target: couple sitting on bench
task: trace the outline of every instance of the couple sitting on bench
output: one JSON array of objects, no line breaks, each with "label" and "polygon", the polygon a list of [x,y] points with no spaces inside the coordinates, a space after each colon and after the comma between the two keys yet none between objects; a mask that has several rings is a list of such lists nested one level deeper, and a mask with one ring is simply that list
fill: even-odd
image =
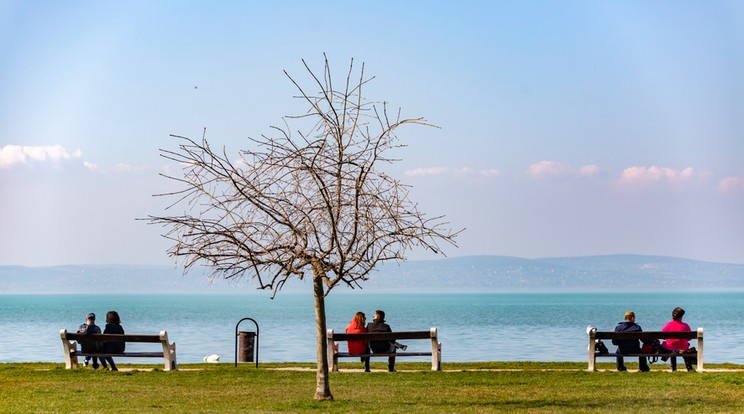
[{"label": "couple sitting on bench", "polygon": [[[346,334],[361,333],[372,333],[393,332],[389,325],[385,323],[385,313],[380,310],[376,310],[374,315],[373,322],[365,326],[366,322],[366,318],[364,312],[357,312],[346,328]],[[349,354],[356,355],[369,354],[371,349],[372,352],[378,354],[394,354],[398,348],[404,350],[408,347],[396,342],[384,341],[351,340],[347,342]],[[395,372],[395,356],[388,357],[388,372]],[[370,372],[370,357],[361,357],[361,360],[364,364],[365,372]]]},{"label": "couple sitting on bench", "polygon": [[[690,348],[687,339],[666,339],[661,343],[654,339],[655,343],[644,343],[644,348],[651,348],[648,350],[642,349],[637,339],[623,340],[613,338],[612,343],[618,346],[616,354],[669,354],[669,356],[663,355],[661,360],[665,361],[670,357],[672,371],[676,371],[676,356],[684,354],[686,352],[694,352],[696,348]],[[663,327],[662,332],[690,332],[691,330],[688,324],[681,321],[685,313],[684,309],[677,307],[672,311],[672,320]],[[635,316],[634,312],[630,311],[625,313],[625,320],[619,323],[615,328],[615,332],[642,332],[641,326],[635,323]],[[642,372],[650,371],[646,356],[639,356],[639,370]],[[692,372],[693,366],[697,362],[695,358],[683,356],[687,370]],[[618,356],[616,365],[617,371],[627,371],[622,356]]]}]

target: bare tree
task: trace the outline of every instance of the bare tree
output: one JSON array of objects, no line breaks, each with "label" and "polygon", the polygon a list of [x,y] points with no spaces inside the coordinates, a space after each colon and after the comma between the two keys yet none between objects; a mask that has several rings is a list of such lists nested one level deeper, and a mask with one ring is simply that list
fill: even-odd
[{"label": "bare tree", "polygon": [[[181,142],[177,150],[161,150],[162,156],[183,166],[183,176],[164,176],[181,184],[181,191],[165,194],[176,199],[167,209],[184,208],[184,215],[148,216],[149,223],[164,225],[168,230],[165,236],[174,242],[168,254],[183,259],[184,272],[197,265],[210,267],[212,278],[232,279],[250,276],[257,281],[260,289],[269,289],[274,296],[289,279],[311,277],[315,301],[317,353],[317,386],[314,399],[331,401],[325,336],[326,322],[324,299],[338,284],[358,288],[377,264],[392,260],[405,260],[405,253],[416,245],[441,253],[438,241],[454,245],[456,236],[442,216],[428,218],[408,199],[408,188],[379,169],[380,165],[396,161],[385,156],[388,151],[401,147],[394,132],[405,124],[430,125],[422,118],[401,119],[399,110],[392,118],[385,103],[366,102],[361,91],[372,78],[365,79],[364,64],[356,71],[352,59],[341,90],[335,88],[326,58],[321,78],[302,61],[318,94],[310,93],[285,71],[310,109],[304,115],[284,118],[284,127],[273,127],[275,137],[262,135],[260,139],[250,139],[252,149],[241,151],[238,157],[230,157],[226,150],[215,151],[203,137],[199,141],[176,135]],[[305,125],[305,132],[290,129],[289,122]]]}]

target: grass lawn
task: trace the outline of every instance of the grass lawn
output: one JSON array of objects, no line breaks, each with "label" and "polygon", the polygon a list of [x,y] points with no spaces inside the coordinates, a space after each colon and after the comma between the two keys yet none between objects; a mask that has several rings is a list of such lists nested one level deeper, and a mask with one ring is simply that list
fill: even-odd
[{"label": "grass lawn", "polygon": [[315,386],[314,364],[262,364],[258,370],[251,364],[182,364],[177,372],[164,372],[152,366],[120,364],[121,372],[86,369],[65,370],[63,364],[41,363],[16,363],[0,364],[0,413],[118,413],[169,412],[228,413],[232,412],[285,413],[307,412],[322,413],[452,413],[526,412],[533,413],[564,412],[611,413],[672,412],[676,413],[744,412],[744,366],[705,364],[710,373],[670,372],[668,365],[653,364],[651,373],[613,372],[613,363],[598,364],[602,372],[588,373],[584,363],[443,363],[443,372],[429,372],[427,363],[410,363],[400,362],[397,373],[384,373],[385,363],[373,363],[373,373],[357,372],[358,364],[341,363],[342,373],[331,373],[331,386],[335,402],[317,402],[312,399]]}]

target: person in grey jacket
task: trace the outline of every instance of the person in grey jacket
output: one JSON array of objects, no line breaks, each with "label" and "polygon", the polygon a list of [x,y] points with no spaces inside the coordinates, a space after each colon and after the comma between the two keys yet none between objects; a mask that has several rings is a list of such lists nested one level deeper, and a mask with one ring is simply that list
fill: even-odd
[{"label": "person in grey jacket", "polygon": [[[617,371],[628,371],[624,364],[622,354],[640,354],[642,349],[639,340],[617,340],[613,339],[612,343],[618,346],[616,353],[618,354],[616,364]],[[618,324],[615,328],[615,332],[641,332],[642,330],[641,326],[635,323],[635,314],[631,310],[625,313],[624,321],[618,323]],[[642,356],[639,359],[639,370],[642,372],[648,372],[650,369],[647,363],[646,357]]]}]

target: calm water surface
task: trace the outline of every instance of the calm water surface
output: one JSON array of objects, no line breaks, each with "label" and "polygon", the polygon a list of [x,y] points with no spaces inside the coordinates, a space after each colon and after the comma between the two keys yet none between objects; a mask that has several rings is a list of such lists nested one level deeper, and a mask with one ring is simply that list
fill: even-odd
[{"label": "calm water surface", "polygon": [[[627,309],[635,311],[638,323],[646,330],[659,330],[671,317],[672,308],[680,306],[686,309],[685,321],[693,328],[705,327],[705,362],[730,362],[744,364],[744,320],[744,297],[742,293],[680,293],[480,294],[378,294],[356,292],[333,294],[327,298],[328,327],[341,332],[356,311],[364,311],[370,320],[375,309],[386,310],[388,322],[394,330],[419,330],[437,327],[441,338],[444,361],[585,361],[587,342],[586,327],[590,324],[602,330],[612,330]],[[88,312],[95,311],[103,327],[106,310],[118,310],[127,333],[155,333],[165,329],[176,344],[179,363],[200,362],[206,354],[219,354],[222,362],[233,362],[236,324],[242,317],[251,317],[259,323],[259,361],[315,361],[315,333],[312,294],[279,294],[273,301],[268,294],[251,294],[159,295],[0,295],[0,332],[34,334],[36,341],[17,341],[8,335],[0,336],[0,362],[40,361],[63,362],[59,330],[74,331]],[[428,341],[409,341],[409,350],[427,350]],[[256,331],[254,325],[248,320],[240,324],[240,330]],[[127,350],[152,349],[147,346],[131,344]]]}]

